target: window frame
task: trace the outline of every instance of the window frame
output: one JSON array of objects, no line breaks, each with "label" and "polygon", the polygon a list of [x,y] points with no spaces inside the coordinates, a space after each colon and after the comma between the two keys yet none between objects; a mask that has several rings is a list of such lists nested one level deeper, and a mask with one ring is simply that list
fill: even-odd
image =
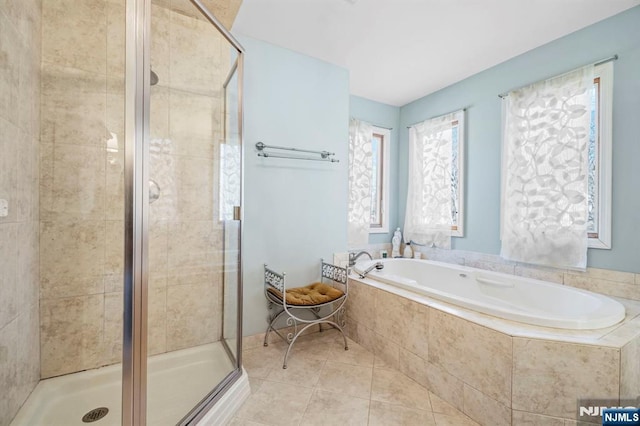
[{"label": "window frame", "polygon": [[375,134],[376,135],[382,136],[381,145],[382,160],[380,164],[382,176],[381,181],[382,191],[380,191],[381,198],[380,207],[381,225],[375,225],[370,223],[369,230],[369,234],[380,234],[389,233],[390,193],[389,195],[390,177],[390,156],[391,134],[390,129],[383,128],[372,125],[372,140]]},{"label": "window frame", "polygon": [[599,79],[598,114],[598,144],[597,148],[598,156],[598,204],[597,208],[598,214],[598,232],[596,236],[588,236],[588,248],[605,249],[611,249],[612,199],[612,148],[613,144],[612,133],[613,87],[613,62],[608,62],[594,67],[594,82]]},{"label": "window frame", "polygon": [[465,146],[465,121],[466,111],[464,111],[457,120],[452,121],[452,127],[457,124],[458,130],[457,136],[458,146],[458,209],[457,216],[458,220],[457,224],[451,226],[451,237],[464,237],[464,226],[465,218],[464,214],[465,176],[464,158]]}]

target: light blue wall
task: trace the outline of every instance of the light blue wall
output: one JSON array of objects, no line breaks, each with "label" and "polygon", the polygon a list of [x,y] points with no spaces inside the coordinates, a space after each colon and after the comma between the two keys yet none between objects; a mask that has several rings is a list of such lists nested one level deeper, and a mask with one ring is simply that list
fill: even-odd
[{"label": "light blue wall", "polygon": [[389,223],[390,233],[380,234],[370,234],[369,243],[373,244],[380,243],[390,243],[392,235],[398,223],[397,211],[398,199],[398,159],[400,107],[384,104],[360,97],[354,96],[350,96],[350,116],[370,123],[377,126],[391,128],[390,163],[390,217]]},{"label": "light blue wall", "polygon": [[[286,271],[289,285],[306,285],[319,277],[320,257],[331,260],[333,253],[346,250],[348,124],[349,112],[349,76],[347,70],[255,39],[239,36],[240,40],[246,50],[244,85],[244,219],[243,224],[244,336],[264,332],[266,325],[266,303],[263,291],[263,264],[267,263],[274,269]],[[340,163],[330,163],[257,157],[254,145],[259,141],[274,145],[335,152]]]},{"label": "light blue wall", "polygon": [[500,251],[499,229],[500,205],[501,104],[498,94],[520,86],[553,76],[615,54],[620,56],[614,65],[613,172],[613,211],[612,250],[589,249],[588,266],[634,272],[640,272],[640,20],[639,6],[533,50],[402,107],[400,112],[399,185],[398,215],[400,224],[404,223],[406,199],[407,175],[408,137],[407,125],[463,107],[468,107],[466,122],[466,218],[464,238],[454,238],[452,248],[496,254]]}]

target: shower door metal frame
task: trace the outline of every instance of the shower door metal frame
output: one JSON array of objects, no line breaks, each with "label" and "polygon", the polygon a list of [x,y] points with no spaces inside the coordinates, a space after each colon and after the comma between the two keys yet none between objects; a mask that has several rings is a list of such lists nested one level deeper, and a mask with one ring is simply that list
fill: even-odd
[{"label": "shower door metal frame", "polygon": [[[149,178],[150,68],[151,0],[126,0],[125,137],[124,192],[124,289],[122,391],[122,426],[146,426],[147,398],[147,316],[148,288],[148,217],[149,195],[147,185]],[[194,424],[201,420],[217,401],[242,375],[242,255],[238,263],[237,354],[235,369],[217,384],[205,398],[181,420],[180,424]],[[236,68],[238,75],[238,106],[239,144],[241,148],[241,171],[244,167],[243,122],[243,77],[244,49],[240,44],[199,0],[189,0],[237,51]],[[239,249],[241,254],[243,237],[241,212],[239,228]],[[244,187],[242,177],[240,199],[243,206]]]}]

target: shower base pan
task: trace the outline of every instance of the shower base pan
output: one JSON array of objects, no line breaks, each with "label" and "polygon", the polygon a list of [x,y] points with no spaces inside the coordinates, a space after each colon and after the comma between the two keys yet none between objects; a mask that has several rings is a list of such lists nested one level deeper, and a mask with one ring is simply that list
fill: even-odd
[{"label": "shower base pan", "polygon": [[[11,424],[11,426],[84,426],[88,425],[105,426],[121,426],[121,389],[122,371],[121,364],[109,366],[48,379],[40,381]],[[148,365],[147,425],[175,425],[232,370],[233,366],[221,343],[218,342],[150,357]],[[100,418],[90,423],[83,422],[84,416],[86,420]],[[103,417],[99,418],[105,412],[104,408],[109,410]]]}]

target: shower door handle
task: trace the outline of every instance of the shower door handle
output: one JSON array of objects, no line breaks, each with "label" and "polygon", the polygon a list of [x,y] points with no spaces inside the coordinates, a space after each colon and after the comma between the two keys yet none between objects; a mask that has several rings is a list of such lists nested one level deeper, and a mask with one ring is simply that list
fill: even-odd
[{"label": "shower door handle", "polygon": [[233,209],[233,220],[236,221],[240,221],[241,219],[241,207],[239,206],[234,206]]}]

